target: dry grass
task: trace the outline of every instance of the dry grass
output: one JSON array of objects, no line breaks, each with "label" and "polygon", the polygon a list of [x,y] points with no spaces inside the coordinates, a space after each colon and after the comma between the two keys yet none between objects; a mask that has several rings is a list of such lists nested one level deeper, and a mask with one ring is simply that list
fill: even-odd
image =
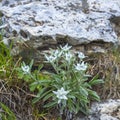
[{"label": "dry grass", "polygon": [[55,112],[56,110],[54,109],[50,111],[48,110],[44,110],[42,106],[42,102],[41,101],[35,104],[32,104],[32,101],[35,96],[36,93],[34,93],[30,92],[29,87],[29,85],[23,81],[22,80],[18,81],[20,80],[15,81],[15,78],[14,81],[8,84],[8,83],[3,80],[0,79],[0,102],[1,102],[6,105],[6,106],[10,108],[15,115],[17,119],[18,120],[57,120],[58,116],[57,118],[57,113]]},{"label": "dry grass", "polygon": [[31,105],[32,95],[28,94],[30,93],[27,87],[28,86],[23,83],[21,87],[19,85],[19,87],[16,85],[12,86],[8,86],[5,82],[6,81],[0,80],[0,87],[1,85],[0,89],[1,87],[0,92],[0,101],[10,108],[15,114],[18,120],[33,120],[32,118],[34,117],[30,114],[34,111],[33,110]]},{"label": "dry grass", "polygon": [[90,74],[94,75],[98,73],[100,77],[100,78],[104,79],[105,82],[104,85],[100,86],[96,88],[102,99],[115,98],[120,98],[120,56],[119,52],[120,52],[118,49],[115,49],[111,51],[106,53],[107,54],[97,54],[99,53],[94,54],[91,56],[89,57],[92,58],[87,61],[89,61],[91,65],[90,70],[89,69]]}]

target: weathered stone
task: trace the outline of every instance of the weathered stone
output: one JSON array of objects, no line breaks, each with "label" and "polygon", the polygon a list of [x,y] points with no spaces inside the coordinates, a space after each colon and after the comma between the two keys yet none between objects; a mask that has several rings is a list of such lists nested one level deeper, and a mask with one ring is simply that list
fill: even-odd
[{"label": "weathered stone", "polygon": [[[119,20],[120,14],[120,4],[119,0],[106,1],[106,0],[70,0],[15,0],[2,0],[2,2],[0,2],[0,12],[3,14],[2,19],[3,24],[0,28],[0,29],[4,29],[4,33],[5,41],[8,40],[13,40],[14,38],[14,42],[13,55],[17,55],[21,52],[28,51],[28,47],[22,47],[22,45],[25,46],[23,45],[29,46],[30,49],[35,49],[35,55],[36,53],[39,57],[38,53],[47,49],[47,51],[49,47],[55,48],[56,47],[60,44],[69,43],[70,45],[77,46],[83,44],[87,44],[95,41],[97,42],[101,41],[115,44],[119,42],[119,35],[120,37],[118,24],[120,24]],[[117,19],[117,25],[116,22],[116,18]]]},{"label": "weathered stone", "polygon": [[109,100],[105,102],[97,103],[93,103],[91,108],[90,111],[91,109],[91,113],[90,115],[86,117],[81,117],[83,118],[79,117],[74,119],[77,120],[120,120],[120,101],[119,99],[117,100]]}]

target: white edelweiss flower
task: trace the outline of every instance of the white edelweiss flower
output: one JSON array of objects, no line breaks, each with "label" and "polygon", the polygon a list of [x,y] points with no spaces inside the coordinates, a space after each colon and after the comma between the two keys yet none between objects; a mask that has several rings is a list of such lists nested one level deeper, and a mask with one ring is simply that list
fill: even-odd
[{"label": "white edelweiss flower", "polygon": [[65,53],[65,58],[69,63],[70,61],[73,56],[70,52],[69,53]]},{"label": "white edelweiss flower", "polygon": [[52,63],[53,62],[58,58],[55,56],[50,55],[50,56],[45,55],[45,57],[47,61]]},{"label": "white edelweiss flower", "polygon": [[77,63],[77,65],[75,65],[75,69],[79,71],[85,71],[87,68],[87,63],[86,65],[83,61],[82,63]]},{"label": "white edelweiss flower", "polygon": [[62,55],[62,52],[58,50],[55,50],[53,54],[54,56],[59,57]]},{"label": "white edelweiss flower", "polygon": [[23,65],[25,66],[21,66],[22,69],[25,74],[31,73],[30,72],[30,67],[27,65]]},{"label": "white edelweiss flower", "polygon": [[63,87],[62,88],[57,90],[58,91],[53,91],[53,92],[56,96],[58,99],[58,105],[61,101],[62,100],[67,100],[68,98],[67,97],[67,93],[68,95],[69,91],[65,91]]},{"label": "white edelweiss flower", "polygon": [[64,47],[60,46],[60,48],[64,51],[69,51],[67,50],[71,49],[72,46],[68,46],[68,45],[67,43]]},{"label": "white edelweiss flower", "polygon": [[80,52],[78,52],[78,56],[80,59],[84,59],[85,57],[84,53]]}]

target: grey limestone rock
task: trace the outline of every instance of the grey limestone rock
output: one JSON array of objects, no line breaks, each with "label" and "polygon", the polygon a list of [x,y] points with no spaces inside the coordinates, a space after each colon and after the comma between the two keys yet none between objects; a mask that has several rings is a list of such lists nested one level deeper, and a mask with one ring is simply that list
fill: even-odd
[{"label": "grey limestone rock", "polygon": [[91,109],[90,108],[91,113],[90,115],[86,117],[87,116],[80,118],[82,117],[75,118],[75,120],[120,120],[120,99],[116,100],[108,99],[110,100],[104,101],[106,102],[97,103],[93,103]]},{"label": "grey limestone rock", "polygon": [[49,47],[54,46],[52,47],[57,46],[62,43],[66,43],[66,42],[73,46],[78,46],[78,45],[90,43],[95,41],[98,42],[100,41],[110,43],[117,44],[119,41],[120,37],[119,30],[119,26],[120,22],[118,18],[120,18],[120,0],[110,0],[109,2],[106,0],[2,0],[0,3],[0,11],[3,15],[2,17],[2,21],[3,25],[0,28],[4,30],[4,32],[3,32],[5,40],[14,40],[15,46],[13,51],[17,52],[15,53],[13,52],[15,55],[22,51],[24,47],[24,44],[23,45],[23,47],[18,48],[19,44],[21,47],[22,43],[24,43],[30,47],[34,49],[39,52],[38,50],[43,50]]}]

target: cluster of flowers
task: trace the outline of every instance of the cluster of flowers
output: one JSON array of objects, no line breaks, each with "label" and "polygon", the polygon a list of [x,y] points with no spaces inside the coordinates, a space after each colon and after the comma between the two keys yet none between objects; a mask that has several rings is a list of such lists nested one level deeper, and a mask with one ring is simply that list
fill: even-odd
[{"label": "cluster of flowers", "polygon": [[[74,57],[75,59],[75,55],[70,52],[71,46],[67,46],[69,45],[67,43],[64,47],[60,46],[60,49],[59,49],[52,51],[50,55],[48,56],[49,55],[45,55],[46,60],[51,63],[53,63],[59,58],[65,57],[64,58],[69,64]],[[81,52],[77,52],[78,58],[80,59],[79,63],[74,64],[74,66],[75,70],[79,72],[80,71],[86,71],[87,67],[87,66],[86,62],[85,64],[83,60],[86,56]],[[57,90],[58,91],[53,91],[53,92],[56,96],[58,99],[58,104],[62,101],[60,100],[65,100],[69,99],[67,97],[67,95],[70,91],[65,90],[63,87],[62,88]]]},{"label": "cluster of flowers", "polygon": [[[46,60],[51,63],[55,62],[57,59],[62,57],[63,56],[66,60],[69,64],[71,60],[71,59],[75,57],[74,54],[73,54],[69,51],[71,48],[72,47],[67,45],[69,44],[65,45],[64,47],[60,46],[60,48],[62,49],[58,50],[59,49],[52,51],[50,56],[46,55],[45,56]],[[80,62],[75,65],[74,65],[76,70],[81,71],[85,71],[87,68],[87,64],[84,63],[84,61],[82,61],[86,56],[81,52],[77,52],[78,56],[78,57],[80,60]]]},{"label": "cluster of flowers", "polygon": [[[58,59],[62,57],[64,57],[65,60],[69,63],[72,61],[70,60],[75,58],[75,55],[70,52],[71,46],[68,46],[68,44],[64,46],[65,47],[60,46],[60,49],[54,50],[51,51],[50,55],[46,55],[45,53],[45,57],[48,62],[53,63]],[[80,60],[79,63],[74,64],[74,69],[79,72],[80,71],[86,71],[87,67],[87,66],[86,62],[85,64],[83,60],[86,56],[81,52],[77,52],[77,55]],[[67,97],[67,95],[70,91],[65,90],[62,86],[61,88],[56,91],[53,91],[53,92],[56,96],[58,99],[58,104],[62,101],[60,100],[65,100],[69,99]],[[31,70],[29,66],[24,64],[25,65],[21,66],[22,71],[23,69],[24,74],[30,74],[30,70]]]},{"label": "cluster of flowers", "polygon": [[[21,68],[18,69],[19,77],[23,79],[30,84],[30,90],[33,91],[37,89],[38,93],[34,99],[33,98],[33,103],[35,103],[42,99],[45,104],[42,106],[45,108],[51,108],[56,106],[60,112],[61,115],[68,115],[69,112],[75,114],[76,114],[80,111],[84,113],[85,114],[89,113],[89,104],[91,99],[99,101],[100,99],[96,92],[92,90],[92,86],[96,85],[97,84],[104,83],[103,80],[97,78],[96,76],[92,79],[88,81],[89,76],[91,76],[86,73],[87,67],[88,69],[88,64],[84,61],[86,57],[82,52],[74,52],[70,51],[71,47],[70,45],[69,47],[67,43],[64,47],[60,46],[57,50],[52,50],[47,54],[45,54],[46,62],[50,63],[52,68],[54,69],[54,72],[50,72],[46,74],[42,73],[43,77],[38,76],[41,68],[42,68],[42,64],[39,68],[37,72],[35,71],[31,71],[31,70],[33,63],[33,59],[30,64],[31,65],[27,65],[23,62],[21,65]],[[68,112],[66,114],[65,110],[66,111]]]}]

